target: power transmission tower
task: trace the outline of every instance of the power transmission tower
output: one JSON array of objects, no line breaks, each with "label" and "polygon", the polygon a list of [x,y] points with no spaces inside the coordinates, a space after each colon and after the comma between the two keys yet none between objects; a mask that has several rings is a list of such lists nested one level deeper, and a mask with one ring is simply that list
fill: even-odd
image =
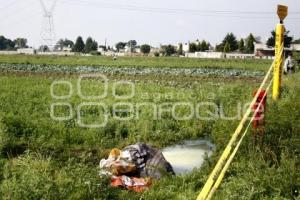
[{"label": "power transmission tower", "polygon": [[54,48],[55,40],[55,34],[53,18],[53,14],[57,1],[58,0],[49,0],[47,1],[52,3],[50,7],[48,9],[47,7],[43,0],[39,0],[41,4],[41,6],[43,10],[43,22],[41,32],[41,41],[43,46],[47,46],[51,52]]}]

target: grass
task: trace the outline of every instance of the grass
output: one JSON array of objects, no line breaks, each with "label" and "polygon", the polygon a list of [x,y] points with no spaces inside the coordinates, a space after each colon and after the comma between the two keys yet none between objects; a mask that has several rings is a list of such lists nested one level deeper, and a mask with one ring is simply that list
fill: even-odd
[{"label": "grass", "polygon": [[38,56],[16,55],[0,55],[0,63],[25,64],[41,64],[54,65],[89,66],[105,66],[138,67],[191,67],[189,68],[195,67],[222,68],[256,70],[267,70],[270,65],[272,61],[268,60],[258,59],[247,59],[243,60],[237,59],[197,59],[189,58],[167,57],[161,57],[157,58],[153,57],[120,57],[116,60],[114,60],[110,57],[98,56]]},{"label": "grass", "polygon": [[[143,108],[139,110],[140,118],[121,122],[113,118],[111,111],[107,127],[91,129],[78,127],[76,115],[68,121],[60,122],[50,119],[50,103],[68,101],[74,108],[86,100],[80,99],[77,92],[77,75],[50,74],[2,73],[0,78],[0,196],[4,199],[142,199],[146,200],[159,199],[195,199],[238,123],[238,119],[231,121],[219,119],[208,121],[193,118],[186,121],[175,120],[169,113],[164,113],[161,120],[152,120],[152,108]],[[282,96],[279,102],[274,102],[268,97],[268,104],[266,128],[263,145],[255,144],[252,134],[253,130],[249,132],[214,198],[223,199],[299,199],[300,181],[300,122],[300,96],[300,86],[299,73],[288,76],[284,76]],[[116,147],[120,148],[138,141],[146,142],[160,148],[187,139],[196,139],[205,138],[216,145],[216,150],[212,157],[207,158],[203,167],[183,176],[167,177],[155,183],[150,190],[142,194],[135,193],[110,187],[107,179],[99,179],[97,166],[100,159],[106,156],[111,148]],[[113,96],[113,86],[116,80],[130,80],[135,83],[136,92],[133,98],[123,101],[136,105],[147,102],[159,105],[166,103],[189,102],[194,105],[198,102],[214,102],[218,105],[224,105],[224,112],[227,117],[236,115],[238,102],[245,103],[250,101],[253,90],[259,85],[259,80],[231,78],[208,78],[204,76],[192,77],[178,75],[173,77],[149,75],[138,76],[122,75],[111,75],[109,78],[108,97],[100,101],[106,104],[110,111],[114,104],[121,101]],[[66,100],[53,99],[50,94],[50,86],[54,80],[61,80],[70,81],[74,90],[73,95]],[[102,81],[86,79],[81,83],[86,95],[96,95],[98,91],[104,90]],[[99,118],[102,112],[92,107],[87,107],[81,112],[87,123]],[[58,85],[55,89],[55,94],[64,95],[68,93],[68,87]],[[120,87],[114,92],[119,95],[125,95],[130,93],[130,87]],[[178,108],[178,115],[184,115],[188,113],[187,108]],[[57,115],[66,115],[66,109],[57,109]],[[214,108],[206,107],[199,113],[206,117],[206,111]],[[133,113],[123,112],[121,116],[126,117]],[[172,84],[165,83],[165,79],[173,80]]]}]

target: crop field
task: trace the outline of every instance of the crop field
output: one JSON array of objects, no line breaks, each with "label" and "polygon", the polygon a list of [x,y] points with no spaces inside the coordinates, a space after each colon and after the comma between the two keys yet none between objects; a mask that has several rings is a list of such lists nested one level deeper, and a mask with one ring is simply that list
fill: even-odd
[{"label": "crop field", "polygon": [[15,55],[0,55],[0,63],[25,64],[57,65],[70,66],[86,66],[127,67],[158,67],[162,68],[166,67],[173,68],[197,67],[206,68],[227,68],[242,69],[260,71],[265,71],[270,65],[272,61],[263,59],[259,60],[255,59],[246,59],[242,62],[237,59],[197,59],[189,58],[167,57],[158,57],[160,58],[152,57],[119,57],[114,61],[112,57],[98,56],[37,56]]},{"label": "crop field", "polygon": [[[254,91],[259,85],[271,62],[264,60],[201,60],[181,58],[119,58],[115,62],[111,58],[97,57],[86,57],[0,56],[0,196],[4,199],[131,199],[157,200],[182,199],[194,200],[197,196],[245,111]],[[254,130],[249,132],[231,166],[214,199],[299,199],[300,181],[300,87],[299,72],[283,78],[282,96],[280,101],[274,103],[268,93],[268,100],[265,133],[262,143],[253,136]],[[98,166],[100,159],[108,156],[110,150],[115,147],[120,148],[138,142],[144,142],[160,148],[179,143],[187,139],[200,139],[205,139],[215,144],[216,148],[212,156],[206,158],[203,166],[187,174],[167,177],[153,183],[150,189],[142,194],[110,187],[108,179],[100,178]]]}]

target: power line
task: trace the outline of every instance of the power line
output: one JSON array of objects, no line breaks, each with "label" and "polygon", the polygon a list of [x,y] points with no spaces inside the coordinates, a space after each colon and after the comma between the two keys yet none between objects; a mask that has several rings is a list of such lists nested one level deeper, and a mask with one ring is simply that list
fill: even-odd
[{"label": "power line", "polygon": [[[81,5],[91,6],[95,7],[113,9],[132,11],[137,11],[155,13],[162,13],[181,14],[198,15],[212,17],[224,17],[245,18],[249,18],[253,19],[257,18],[261,19],[262,18],[269,18],[267,19],[275,18],[274,12],[264,11],[236,11],[230,10],[232,11],[220,10],[203,10],[187,9],[165,8],[150,7],[140,6],[131,5],[117,4],[90,1],[82,0],[74,0],[70,1],[66,0],[70,3],[81,3]],[[300,12],[290,12],[289,15],[300,15]],[[296,19],[300,19],[300,18],[293,18]]]}]

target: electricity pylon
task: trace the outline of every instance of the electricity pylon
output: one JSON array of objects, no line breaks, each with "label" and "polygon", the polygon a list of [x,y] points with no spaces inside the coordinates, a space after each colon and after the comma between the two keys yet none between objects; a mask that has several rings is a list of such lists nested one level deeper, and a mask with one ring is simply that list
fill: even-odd
[{"label": "electricity pylon", "polygon": [[57,1],[58,0],[47,0],[50,1],[52,3],[50,7],[48,8],[47,9],[46,5],[43,0],[39,0],[43,11],[43,22],[41,32],[41,41],[43,46],[47,46],[51,52],[54,48],[55,42],[55,34],[53,18],[53,14]]}]

